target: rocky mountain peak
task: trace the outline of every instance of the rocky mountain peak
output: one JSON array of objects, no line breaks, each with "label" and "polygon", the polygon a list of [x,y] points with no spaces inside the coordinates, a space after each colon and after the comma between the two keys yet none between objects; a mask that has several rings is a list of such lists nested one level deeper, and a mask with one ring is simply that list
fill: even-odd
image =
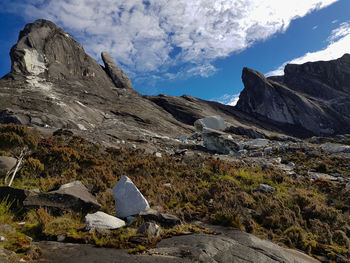
[{"label": "rocky mountain peak", "polygon": [[284,127],[286,131],[291,129],[302,132],[297,136],[324,135],[329,136],[329,135],[348,132],[350,128],[350,119],[348,118],[350,111],[350,55],[346,54],[339,59],[328,61],[309,62],[300,65],[292,64],[285,65],[284,76],[278,76],[266,78],[263,74],[248,68],[244,68],[242,74],[242,79],[245,87],[240,96],[236,109],[249,114],[253,114],[255,117],[267,122]]},{"label": "rocky mountain peak", "polygon": [[133,87],[130,78],[125,74],[121,68],[119,68],[113,59],[108,53],[102,51],[101,56],[103,61],[105,65],[105,69],[108,74],[111,78],[117,88],[132,89],[133,89]]},{"label": "rocky mountain peak", "polygon": [[106,87],[115,86],[118,88],[123,88],[132,89],[131,81],[123,71],[116,65],[111,56],[106,53],[102,53],[102,58],[105,63],[105,69],[95,60],[85,53],[84,49],[72,36],[50,21],[41,19],[26,25],[24,29],[20,32],[17,44],[12,47],[10,54],[12,63],[11,74],[16,76],[37,76],[51,82],[64,81],[69,80],[89,82],[93,85]]}]

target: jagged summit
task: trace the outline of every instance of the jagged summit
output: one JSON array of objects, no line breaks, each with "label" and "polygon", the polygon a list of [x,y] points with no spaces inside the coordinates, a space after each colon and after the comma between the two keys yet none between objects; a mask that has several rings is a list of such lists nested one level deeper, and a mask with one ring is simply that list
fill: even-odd
[{"label": "jagged summit", "polygon": [[289,64],[285,67],[284,76],[272,77],[266,78],[259,72],[247,68],[243,68],[242,79],[245,87],[240,96],[236,109],[253,115],[257,118],[278,125],[284,125],[297,131],[305,136],[318,135],[332,135],[340,133],[350,133],[350,127],[350,55],[346,54],[338,59],[329,61],[309,62],[301,65]]},{"label": "jagged summit", "polygon": [[83,47],[66,32],[62,29],[50,21],[41,19],[26,25],[24,29],[20,32],[17,44],[12,47],[10,54],[12,63],[11,70],[11,75],[33,75],[42,77],[49,81],[72,80],[80,80],[103,86],[113,86],[114,83],[117,88],[125,88],[132,89],[131,81],[107,53],[102,52],[102,58],[105,63],[105,69],[95,60],[85,53]]}]

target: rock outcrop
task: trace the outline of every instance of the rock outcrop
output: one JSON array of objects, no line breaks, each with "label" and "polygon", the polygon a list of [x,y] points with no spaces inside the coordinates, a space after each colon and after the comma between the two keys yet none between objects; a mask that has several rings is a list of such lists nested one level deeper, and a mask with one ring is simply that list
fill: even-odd
[{"label": "rock outcrop", "polygon": [[105,65],[105,68],[108,74],[111,78],[117,88],[132,89],[133,89],[131,81],[127,75],[123,72],[123,70],[118,67],[111,56],[107,53],[102,51],[101,56],[103,61]]},{"label": "rock outcrop", "polygon": [[345,54],[344,56],[336,60],[329,61],[311,62],[300,65],[292,64],[285,66],[285,76],[265,78],[261,73],[248,68],[243,68],[242,79],[245,87],[235,108],[249,114],[257,118],[281,127],[285,130],[293,129],[298,136],[309,136],[314,135],[325,136],[348,132],[350,129],[350,104],[349,100],[350,96],[350,54]]},{"label": "rock outcrop", "polygon": [[253,262],[280,263],[293,263],[297,262],[310,263],[317,263],[319,261],[307,255],[295,250],[283,248],[266,240],[260,239],[252,235],[236,230],[228,230],[220,229],[221,235],[213,235],[197,234],[174,237],[162,240],[155,248],[151,249],[146,253],[138,255],[131,255],[125,250],[98,248],[89,245],[49,242],[41,242],[40,246],[43,250],[42,262],[58,262],[76,263],[85,262],[104,262],[115,261],[116,257],[121,262],[163,262],[167,263],[194,262],[240,262],[244,263]]}]

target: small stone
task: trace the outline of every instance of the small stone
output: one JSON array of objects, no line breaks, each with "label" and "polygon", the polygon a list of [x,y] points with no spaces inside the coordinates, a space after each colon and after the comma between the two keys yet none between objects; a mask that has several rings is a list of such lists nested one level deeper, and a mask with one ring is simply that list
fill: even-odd
[{"label": "small stone", "polygon": [[162,157],[162,154],[159,152],[155,152],[154,151],[153,156],[160,158]]},{"label": "small stone", "polygon": [[4,242],[8,240],[3,236],[0,236],[0,242]]},{"label": "small stone", "polygon": [[147,222],[139,227],[137,231],[137,234],[142,234],[147,236],[148,238],[152,239],[160,237],[160,236],[162,232],[161,228],[156,224],[151,222]]},{"label": "small stone", "polygon": [[62,234],[60,235],[58,235],[57,238],[57,242],[61,242],[65,241],[66,237],[66,235]]},{"label": "small stone", "polygon": [[18,224],[19,226],[23,226],[27,223],[25,222],[19,222]]},{"label": "small stone", "polygon": [[260,184],[259,187],[259,191],[266,193],[270,193],[275,191],[275,188],[266,184]]},{"label": "small stone", "polygon": [[137,147],[135,144],[133,144],[130,146],[134,149],[138,148]]},{"label": "small stone", "polygon": [[171,183],[166,183],[162,185],[165,187],[170,188],[171,188],[172,184],[171,186]]},{"label": "small stone", "polygon": [[178,137],[178,140],[182,142],[186,142],[187,141],[187,137],[183,135],[182,135]]},{"label": "small stone", "polygon": [[290,162],[286,165],[290,167],[295,167],[295,163],[291,162]]},{"label": "small stone", "polygon": [[272,147],[267,147],[265,148],[264,149],[264,153],[267,154],[271,154],[272,152]]}]

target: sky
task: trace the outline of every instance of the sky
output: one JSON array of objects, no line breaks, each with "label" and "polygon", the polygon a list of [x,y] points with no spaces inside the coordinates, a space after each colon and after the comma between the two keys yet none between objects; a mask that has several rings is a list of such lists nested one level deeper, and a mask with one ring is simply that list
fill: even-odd
[{"label": "sky", "polygon": [[283,74],[284,65],[288,63],[301,63],[312,61],[336,59],[346,53],[350,53],[350,0],[125,0],[1,0],[0,7],[0,76],[4,75],[10,71],[9,50],[16,43],[19,31],[27,24],[41,18],[51,20],[69,33],[83,45],[86,52],[101,63],[100,52],[105,51],[112,55],[116,62],[130,77],[136,90],[141,93],[151,95],[164,94],[178,96],[185,94],[208,100],[213,100],[232,105],[236,103],[240,92],[244,88],[241,79],[242,67],[249,67],[259,71],[267,76]]}]

